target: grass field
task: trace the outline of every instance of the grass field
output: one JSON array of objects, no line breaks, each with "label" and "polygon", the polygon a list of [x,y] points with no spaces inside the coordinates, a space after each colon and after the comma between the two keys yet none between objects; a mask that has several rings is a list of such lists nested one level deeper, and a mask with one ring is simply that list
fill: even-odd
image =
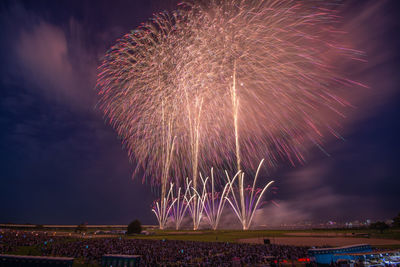
[{"label": "grass field", "polygon": [[279,236],[283,235],[284,231],[256,230],[243,231],[239,230],[219,230],[215,231],[211,230],[189,231],[176,231],[168,230],[164,231],[156,230],[153,235],[144,236],[142,235],[137,235],[128,237],[128,238],[151,239],[155,239],[162,240],[160,239],[171,240],[184,240],[191,241],[214,242],[236,242],[240,239],[255,237],[270,236]]},{"label": "grass field", "polygon": [[324,229],[322,230],[250,230],[246,231],[238,230],[219,230],[215,231],[211,230],[203,230],[195,231],[185,230],[181,231],[171,230],[154,230],[152,235],[145,236],[143,235],[136,235],[128,237],[128,238],[168,240],[185,240],[192,241],[215,242],[238,242],[242,239],[270,237],[294,237],[292,238],[301,237],[317,237],[332,238],[339,237],[354,238],[359,237],[361,233],[367,235],[371,238],[400,240],[400,230],[387,230],[381,233],[379,231],[366,229],[358,230],[338,230]]}]

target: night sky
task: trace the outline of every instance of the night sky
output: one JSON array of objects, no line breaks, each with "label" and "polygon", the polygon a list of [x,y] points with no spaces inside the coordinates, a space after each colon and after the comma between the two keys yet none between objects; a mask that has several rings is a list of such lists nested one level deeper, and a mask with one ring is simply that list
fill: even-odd
[{"label": "night sky", "polygon": [[[133,165],[129,161],[126,153],[112,128],[106,123],[100,111],[96,109],[96,69],[108,48],[120,37],[150,18],[153,13],[175,8],[174,1],[153,1],[147,0],[119,1],[1,1],[0,6],[0,199],[0,223],[73,224],[84,222],[91,224],[125,224],[136,218],[146,223],[157,223],[149,208],[155,197],[149,185],[141,183],[141,179],[132,179]],[[310,220],[317,222],[331,220],[340,221],[393,218],[400,210],[399,147],[400,87],[400,30],[399,23],[400,5],[398,1],[346,1],[341,12],[344,27],[349,33],[356,49],[366,51],[368,62],[347,69],[349,76],[366,84],[370,87],[347,92],[348,98],[354,106],[348,113],[340,131],[345,140],[328,138],[324,147],[330,156],[313,147],[308,155],[306,164],[293,167],[284,164],[270,174],[278,186],[277,194],[268,197],[280,205],[267,204],[258,217],[258,224],[276,224]]]}]

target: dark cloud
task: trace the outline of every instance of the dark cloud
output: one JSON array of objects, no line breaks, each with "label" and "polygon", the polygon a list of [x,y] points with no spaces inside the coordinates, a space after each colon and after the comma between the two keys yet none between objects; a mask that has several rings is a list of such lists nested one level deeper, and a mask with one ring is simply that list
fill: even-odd
[{"label": "dark cloud", "polygon": [[[96,60],[92,52],[85,50],[79,42],[79,36],[75,36],[79,32],[73,32],[71,37],[68,40],[64,31],[60,28],[44,22],[40,22],[29,29],[22,29],[16,42],[15,49],[16,60],[19,64],[25,87],[32,88],[40,91],[51,101],[56,101],[79,108],[93,106],[94,94],[94,90],[93,85],[95,80],[96,70]],[[76,23],[70,23],[72,28],[80,28]]]},{"label": "dark cloud", "polygon": [[106,126],[101,115],[95,108],[95,87],[96,69],[99,62],[99,56],[106,49],[102,41],[109,34],[99,34],[100,46],[88,41],[83,25],[71,16],[65,24],[56,24],[48,21],[17,3],[9,6],[3,13],[1,27],[10,33],[9,38],[0,42],[1,46],[7,48],[1,54],[7,64],[3,65],[2,84],[3,90],[0,106],[1,113],[0,121],[4,130],[0,135],[2,185],[4,191],[0,198],[1,203],[9,203],[2,206],[0,221],[48,223],[78,223],[84,221],[110,223],[120,222],[127,223],[133,218],[144,218],[149,223],[152,194],[147,186],[131,179],[132,169],[120,144],[111,128]]}]

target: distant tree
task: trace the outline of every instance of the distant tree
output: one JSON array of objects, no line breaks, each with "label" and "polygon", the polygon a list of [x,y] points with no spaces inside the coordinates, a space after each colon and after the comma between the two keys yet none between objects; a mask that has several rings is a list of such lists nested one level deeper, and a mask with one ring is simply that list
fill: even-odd
[{"label": "distant tree", "polygon": [[389,224],[388,226],[385,222],[381,221],[376,221],[378,222],[372,223],[370,224],[370,228],[373,229],[379,230],[381,234],[382,232],[383,234],[383,231],[389,228]]},{"label": "distant tree", "polygon": [[139,220],[135,220],[129,224],[127,230],[127,234],[140,234],[142,230],[141,222]]},{"label": "distant tree", "polygon": [[35,225],[35,228],[39,230],[42,229],[44,229],[44,226],[42,224],[39,224]]},{"label": "distant tree", "polygon": [[78,225],[77,226],[75,232],[86,232],[87,230],[87,225],[86,223],[82,223]]},{"label": "distant tree", "polygon": [[395,217],[394,216],[393,221],[392,226],[395,227],[400,227],[400,213]]}]

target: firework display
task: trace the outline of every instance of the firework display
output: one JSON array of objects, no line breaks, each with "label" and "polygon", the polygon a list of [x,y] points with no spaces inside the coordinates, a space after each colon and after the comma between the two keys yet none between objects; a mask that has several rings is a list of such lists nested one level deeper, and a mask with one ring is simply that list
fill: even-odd
[{"label": "firework display", "polygon": [[[267,167],[274,167],[286,159],[293,165],[304,162],[305,152],[310,144],[322,147],[325,135],[329,132],[335,136],[340,136],[335,130],[336,119],[343,116],[343,111],[349,104],[339,96],[341,91],[348,87],[361,84],[350,80],[343,76],[337,64],[339,58],[348,59],[361,57],[362,53],[346,46],[342,41],[343,32],[338,30],[339,19],[334,2],[310,1],[238,0],[212,0],[208,1],[186,1],[174,12],[157,14],[151,21],[121,38],[107,53],[99,69],[98,84],[100,99],[99,106],[117,132],[137,168],[134,175],[144,172],[144,177],[150,184],[161,188],[161,197],[154,210],[162,229],[171,213],[178,230],[187,210],[192,215],[194,229],[198,228],[203,217],[207,218],[212,228],[217,228],[224,207],[227,201],[239,219],[244,229],[248,229],[261,199],[271,182],[267,184],[257,192],[256,183],[264,158]],[[226,171],[226,178],[216,179],[211,171],[211,179],[200,176],[212,167]],[[258,169],[249,190],[245,191],[244,173]]]},{"label": "firework display", "polygon": [[[211,179],[210,184],[211,189],[208,190],[206,195],[207,197],[203,200],[204,206],[204,212],[206,215],[209,223],[212,229],[216,230],[218,227],[227,199],[228,199],[229,189],[232,189],[229,182],[225,184],[221,192],[215,191],[215,182],[213,169],[211,169]],[[207,183],[205,187],[207,189]],[[208,181],[206,179],[205,183]]]},{"label": "firework display", "polygon": [[[175,207],[174,205],[175,203],[178,199],[177,198],[173,198],[173,185],[171,182],[170,187],[170,188],[167,194],[165,195],[162,194],[161,197],[160,201],[155,201],[152,211],[155,215],[159,224],[160,229],[164,229],[171,211],[171,209]],[[177,206],[179,207],[179,202]],[[183,213],[184,215],[184,212],[180,212]]]},{"label": "firework display", "polygon": [[[268,188],[274,181],[271,181],[262,188],[256,188],[257,179],[259,174],[260,169],[264,160],[262,160],[259,165],[257,171],[253,180],[252,186],[245,190],[244,181],[244,176],[245,174],[239,171],[231,181],[228,176],[229,185],[231,197],[226,197],[226,199],[230,204],[235,214],[238,218],[242,224],[243,230],[248,230],[250,227],[256,211],[260,204],[261,199]],[[238,185],[238,189],[234,191],[233,187],[236,178],[238,178],[239,183]],[[235,196],[236,192],[238,192],[239,196]],[[244,193],[247,192],[247,195]]]}]

